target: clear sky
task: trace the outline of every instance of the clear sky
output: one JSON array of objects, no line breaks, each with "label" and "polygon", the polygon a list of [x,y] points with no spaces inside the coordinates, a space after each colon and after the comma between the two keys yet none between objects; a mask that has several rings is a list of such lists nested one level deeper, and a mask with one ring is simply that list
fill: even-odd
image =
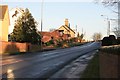
[{"label": "clear sky", "polygon": [[[62,24],[63,26],[65,18],[68,18],[72,29],[75,29],[77,24],[77,29],[81,34],[82,30],[82,27],[85,34],[85,38],[89,40],[90,40],[93,33],[97,32],[101,32],[104,38],[105,35],[106,37],[107,31],[107,21],[103,21],[105,20],[105,17],[101,17],[101,15],[106,15],[110,18],[112,18],[114,17],[111,11],[101,5],[93,3],[93,1],[91,0],[91,2],[87,0],[85,1],[81,0],[70,0],[71,2],[63,0],[62,1],[60,0],[54,1],[56,0],[51,0],[51,2],[47,0],[44,0],[43,7],[43,31],[49,31],[49,29],[53,28],[58,29]],[[11,0],[3,0],[5,1],[1,3],[4,4],[8,4],[9,8],[9,11],[12,8],[19,7],[24,8],[28,8],[38,23],[39,23],[38,28],[40,30],[41,11],[41,1],[35,0],[31,2],[25,1],[24,2],[21,0],[21,2],[17,2],[17,0],[9,1]],[[112,27],[111,25],[111,30],[113,29],[113,25]],[[110,24],[112,25],[112,23]]]}]

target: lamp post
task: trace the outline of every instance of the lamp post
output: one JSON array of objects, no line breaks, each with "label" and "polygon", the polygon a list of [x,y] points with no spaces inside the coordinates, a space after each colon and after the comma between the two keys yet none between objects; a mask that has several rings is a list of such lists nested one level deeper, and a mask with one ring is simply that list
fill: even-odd
[{"label": "lamp post", "polygon": [[43,4],[44,0],[42,0],[41,5],[41,51],[43,47],[42,46],[42,34],[43,22]]},{"label": "lamp post", "polygon": [[107,30],[107,34],[109,37],[110,33],[110,18],[109,20],[108,16],[104,15],[100,15],[104,17],[105,16],[106,17],[108,26]]},{"label": "lamp post", "polygon": [[[107,34],[109,37],[110,33],[110,23],[111,25],[110,21],[116,21],[118,19],[111,19],[107,17],[109,16],[103,15],[100,16],[105,16],[107,20],[108,24]],[[118,26],[118,28],[119,28],[119,27]]]}]

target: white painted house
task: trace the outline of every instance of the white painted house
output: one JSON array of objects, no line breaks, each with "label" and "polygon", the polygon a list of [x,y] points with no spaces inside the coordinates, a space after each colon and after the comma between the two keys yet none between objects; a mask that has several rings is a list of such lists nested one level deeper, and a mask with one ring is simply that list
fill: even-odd
[{"label": "white painted house", "polygon": [[26,9],[20,8],[11,8],[13,9],[9,10],[10,22],[9,30],[9,34],[13,32],[14,26],[18,18],[19,17],[20,17],[25,10]]}]

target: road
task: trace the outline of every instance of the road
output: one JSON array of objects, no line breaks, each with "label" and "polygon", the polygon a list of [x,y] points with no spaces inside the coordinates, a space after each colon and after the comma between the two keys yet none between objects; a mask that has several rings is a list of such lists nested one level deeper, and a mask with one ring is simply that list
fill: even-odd
[{"label": "road", "polygon": [[2,74],[1,74],[3,78],[37,78],[35,79],[40,78],[48,78],[53,75],[53,74],[61,69],[67,64],[77,58],[83,55],[100,48],[101,46],[102,45],[98,42],[94,42],[92,43],[88,43],[84,45],[80,46],[74,47],[63,49],[59,49],[51,51],[44,52],[40,52],[31,54],[21,55],[12,56],[4,57],[2,59]]}]

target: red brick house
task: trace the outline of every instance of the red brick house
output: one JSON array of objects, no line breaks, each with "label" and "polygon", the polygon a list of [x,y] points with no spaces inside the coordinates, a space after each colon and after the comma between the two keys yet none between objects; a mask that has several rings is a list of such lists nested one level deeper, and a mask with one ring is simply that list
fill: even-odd
[{"label": "red brick house", "polygon": [[39,32],[42,36],[42,42],[47,43],[45,42],[49,42],[52,38],[54,41],[59,40],[65,40],[69,38],[69,35],[68,34],[64,34],[63,31],[64,30],[53,30],[55,31],[47,32]]}]

